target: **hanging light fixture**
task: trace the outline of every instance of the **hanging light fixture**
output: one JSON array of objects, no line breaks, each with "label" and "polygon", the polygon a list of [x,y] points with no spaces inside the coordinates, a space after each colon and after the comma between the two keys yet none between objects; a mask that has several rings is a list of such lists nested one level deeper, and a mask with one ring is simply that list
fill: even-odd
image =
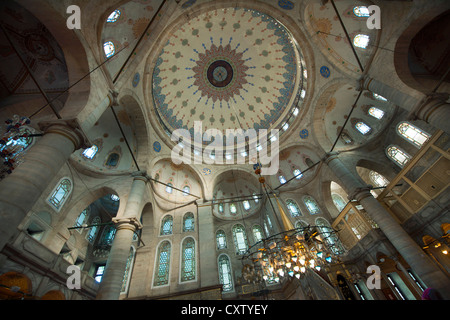
[{"label": "hanging light fixture", "polygon": [[[334,262],[339,262],[339,257],[328,246],[324,244],[324,239],[336,232],[331,228],[312,226],[295,228],[284,211],[277,197],[273,194],[277,204],[278,211],[275,211],[275,207],[271,203],[275,215],[280,218],[283,231],[279,233],[263,239],[248,249],[247,253],[242,257],[242,261],[247,262],[242,270],[243,279],[250,283],[262,282],[271,283],[278,282],[282,279],[287,277],[300,279],[308,270],[319,271],[328,266]],[[271,200],[267,191],[267,186],[264,177],[260,176],[259,181],[263,186],[269,201]],[[257,175],[261,174],[261,164],[255,164],[254,168]]]}]

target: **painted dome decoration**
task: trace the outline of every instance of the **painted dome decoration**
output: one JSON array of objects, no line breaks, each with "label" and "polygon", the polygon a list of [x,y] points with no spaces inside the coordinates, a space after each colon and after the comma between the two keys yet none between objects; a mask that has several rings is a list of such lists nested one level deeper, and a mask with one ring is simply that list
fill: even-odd
[{"label": "painted dome decoration", "polygon": [[304,61],[296,44],[288,31],[275,19],[263,13],[253,10],[241,8],[223,8],[203,13],[180,26],[168,39],[155,65],[152,85],[155,109],[165,129],[170,132],[176,129],[187,129],[194,134],[194,121],[202,121],[203,130],[214,128],[224,132],[228,129],[269,129],[280,128],[298,101],[299,93],[304,87]]}]

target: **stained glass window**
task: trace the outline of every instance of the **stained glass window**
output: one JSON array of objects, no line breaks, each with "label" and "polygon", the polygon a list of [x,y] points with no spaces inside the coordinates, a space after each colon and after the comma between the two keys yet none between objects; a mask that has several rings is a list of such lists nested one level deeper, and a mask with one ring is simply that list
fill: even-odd
[{"label": "stained glass window", "polygon": [[259,198],[257,194],[255,193],[253,193],[253,198],[256,204],[257,203],[259,202]]},{"label": "stained glass window", "polygon": [[370,16],[369,9],[365,6],[357,6],[353,8],[353,10],[354,14],[358,17],[368,17]]},{"label": "stained glass window", "polygon": [[169,282],[170,259],[171,249],[171,245],[169,241],[165,241],[160,244],[158,249],[157,260],[157,265],[155,271],[154,285],[157,286],[167,285]]},{"label": "stained glass window", "polygon": [[282,175],[280,175],[279,178],[280,183],[282,184],[286,183],[286,180],[284,176]]},{"label": "stained glass window", "polygon": [[115,195],[116,194],[111,194],[110,198],[111,200],[116,202],[120,200],[119,196]]},{"label": "stained glass window", "polygon": [[[74,227],[80,227],[84,224],[88,217],[88,209],[86,208],[81,212],[75,222]],[[78,228],[80,229],[77,229],[79,233],[82,233],[83,229],[82,228]]]},{"label": "stained glass window", "polygon": [[170,183],[168,183],[165,189],[166,192],[171,194],[173,190],[172,186],[173,187],[174,186]]},{"label": "stained glass window", "polygon": [[219,203],[218,206],[219,213],[223,213],[224,211],[224,207],[223,203]]},{"label": "stained glass window", "polygon": [[317,218],[316,220],[316,224],[319,230],[320,235],[329,248],[336,254],[340,254],[344,252],[345,251],[341,242],[332,228],[328,221],[323,218]]},{"label": "stained glass window", "polygon": [[164,217],[161,223],[161,228],[160,235],[168,235],[172,234],[173,222],[173,217],[170,215],[168,215]]},{"label": "stained glass window", "polygon": [[410,160],[411,156],[396,146],[392,145],[391,145],[387,147],[386,152],[388,157],[401,167],[402,167]]},{"label": "stained glass window", "polygon": [[112,57],[115,53],[115,47],[112,41],[108,41],[104,43],[103,48],[104,46],[104,51],[107,58],[108,58]]},{"label": "stained glass window", "polygon": [[372,93],[374,98],[377,100],[386,102],[387,100],[386,98],[378,94],[374,93]]},{"label": "stained glass window", "polygon": [[[0,144],[0,153],[3,152],[10,154],[9,157],[16,159],[17,156],[28,148],[33,144],[33,138],[28,136],[33,133],[24,126],[20,128],[20,135],[27,135],[24,137],[20,137],[16,139],[9,137],[4,144]],[[6,160],[9,158],[7,157],[4,159]]]},{"label": "stained glass window", "polygon": [[72,190],[72,182],[67,178],[63,178],[59,183],[57,187],[55,188],[51,194],[51,195],[48,200],[51,205],[56,209],[59,211],[62,207],[70,194]]},{"label": "stained glass window", "polygon": [[364,135],[370,132],[372,128],[363,122],[359,122],[357,123],[356,123],[355,127],[360,133]]},{"label": "stained glass window", "polygon": [[183,196],[188,196],[190,193],[190,187],[186,185],[186,186],[183,187]]},{"label": "stained glass window", "polygon": [[230,212],[234,214],[237,212],[237,209],[235,204],[230,204]]},{"label": "stained glass window", "polygon": [[353,143],[353,139],[347,134],[343,132],[340,137],[343,140],[344,144],[351,144]]},{"label": "stained glass window", "polygon": [[112,168],[117,166],[119,162],[120,156],[119,154],[115,153],[111,153],[108,157],[105,163],[105,166]]},{"label": "stained glass window", "polygon": [[250,204],[248,200],[244,200],[243,202],[243,206],[245,210],[249,210],[250,208]]},{"label": "stained glass window", "polygon": [[216,237],[217,249],[223,249],[227,248],[226,234],[225,233],[223,230],[218,230],[216,233]]},{"label": "stained glass window", "polygon": [[96,154],[98,151],[98,147],[95,145],[93,145],[93,146],[84,150],[82,154],[86,159],[93,159]]},{"label": "stained glass window", "polygon": [[368,109],[368,114],[377,119],[382,119],[385,113],[385,112],[375,107],[372,107]]},{"label": "stained glass window", "polygon": [[133,246],[130,249],[130,253],[127,260],[126,267],[122,283],[121,293],[126,293],[128,288],[128,285],[132,268],[133,263],[135,254],[135,250]]},{"label": "stained glass window", "polygon": [[292,217],[296,217],[301,216],[301,213],[299,208],[297,204],[294,200],[288,199],[286,201],[286,205]]},{"label": "stained glass window", "polygon": [[261,241],[264,237],[263,232],[261,228],[262,227],[258,225],[254,225],[252,229],[254,238],[255,239],[255,243]]},{"label": "stained glass window", "polygon": [[370,38],[369,37],[368,35],[362,34],[357,34],[354,38],[353,42],[354,46],[364,49],[366,49],[369,43]]},{"label": "stained glass window", "polygon": [[107,21],[108,23],[112,23],[116,22],[119,18],[121,14],[121,11],[120,10],[116,10],[114,11],[108,16]]},{"label": "stained glass window", "polygon": [[94,242],[99,229],[97,225],[102,222],[99,216],[95,217],[91,223],[91,225],[93,225],[90,229],[86,237],[87,240],[91,243],[93,243]]},{"label": "stained glass window", "polygon": [[112,245],[112,243],[114,239],[116,231],[116,230],[115,226],[111,225],[109,225],[104,228],[101,239],[100,244],[105,245]]},{"label": "stained glass window", "polygon": [[223,286],[223,292],[228,292],[233,290],[231,267],[230,261],[228,256],[224,254],[223,254],[219,256],[218,261],[219,281]]},{"label": "stained glass window", "polygon": [[196,276],[195,267],[196,263],[195,262],[195,240],[192,238],[188,238],[183,241],[182,250],[182,256],[181,277],[181,281],[187,281],[194,280]]},{"label": "stained glass window", "polygon": [[100,283],[102,280],[102,278],[104,274],[105,268],[107,266],[103,265],[99,265],[98,267],[97,265],[96,275],[95,273],[95,278],[94,278],[96,282]]},{"label": "stained glass window", "polygon": [[407,122],[402,122],[397,126],[397,130],[400,135],[405,139],[414,145],[419,148],[429,139],[431,135],[422,130],[415,126]]},{"label": "stained glass window", "polygon": [[377,172],[373,171],[370,171],[369,173],[369,177],[375,187],[383,187],[388,185],[389,183],[389,181],[383,176]]},{"label": "stained glass window", "polygon": [[232,228],[234,240],[236,252],[237,255],[244,254],[247,250],[247,238],[244,227],[242,225],[238,224]]},{"label": "stained glass window", "polygon": [[295,169],[294,171],[293,169],[293,173],[295,177],[295,179],[299,180],[300,179],[304,176],[303,175],[299,169]]},{"label": "stained glass window", "polygon": [[346,205],[346,204],[345,200],[338,194],[334,194],[334,192],[331,196],[334,204],[340,213],[344,209]]},{"label": "stained glass window", "polygon": [[304,203],[311,215],[312,214],[316,214],[320,213],[320,209],[317,203],[312,197],[308,196],[305,196],[303,202],[304,200]]},{"label": "stained glass window", "polygon": [[183,232],[194,231],[195,226],[194,221],[194,214],[191,212],[189,212],[185,214],[183,218]]}]

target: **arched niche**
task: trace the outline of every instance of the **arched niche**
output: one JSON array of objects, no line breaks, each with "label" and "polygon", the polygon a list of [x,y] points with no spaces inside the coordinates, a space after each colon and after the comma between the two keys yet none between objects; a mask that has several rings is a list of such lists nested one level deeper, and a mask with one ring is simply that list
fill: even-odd
[{"label": "arched niche", "polygon": [[318,142],[325,151],[329,151],[334,147],[333,151],[344,151],[356,149],[361,147],[372,141],[382,134],[390,124],[398,108],[388,101],[377,99],[371,91],[364,90],[361,94],[356,85],[346,83],[343,81],[335,81],[323,90],[319,95],[313,117],[314,132]]},{"label": "arched niche", "polygon": [[213,202],[212,213],[218,218],[224,220],[239,220],[245,217],[251,216],[259,212],[262,202],[262,195],[263,191],[256,175],[253,175],[248,172],[240,170],[228,170],[218,175],[214,181],[213,194]]},{"label": "arched niche", "polygon": [[[60,114],[64,118],[75,118],[87,104],[90,97],[90,93],[92,82],[91,76],[86,76],[90,71],[89,58],[84,46],[77,33],[67,27],[67,20],[66,7],[60,11],[50,4],[45,2],[40,2],[25,0],[19,0],[15,2],[24,7],[38,21],[47,29],[61,49],[67,72],[67,84],[66,88],[59,88],[58,95],[63,90],[70,88],[71,89],[58,98],[62,102],[59,107],[56,100],[56,106],[61,108]],[[54,116],[47,105],[46,109],[35,118],[39,120]],[[32,112],[26,112],[26,116],[38,110],[35,104],[29,105],[22,105],[24,112],[32,106],[33,108]],[[44,41],[41,46],[35,48],[48,48]],[[44,104],[39,103],[39,108],[48,103],[46,99]],[[50,82],[52,78],[50,73],[47,78]],[[14,3],[12,0],[4,3]]]},{"label": "arched niche", "polygon": [[[302,145],[294,145],[287,147],[273,157],[278,157],[279,165],[276,174],[265,176],[267,182],[273,189],[277,188],[281,191],[291,191],[297,189],[306,185],[313,180],[316,175],[319,165],[314,165],[321,160],[320,159],[315,150],[308,146]],[[272,164],[276,163],[272,158]],[[287,181],[284,184],[283,181]]]},{"label": "arched niche", "polygon": [[158,205],[165,210],[170,210],[177,206],[190,203],[202,197],[204,186],[200,176],[192,166],[182,163],[178,165],[174,164],[170,158],[162,158],[151,164],[152,169],[151,174],[152,180],[150,181]]},{"label": "arched niche", "polygon": [[450,31],[448,22],[450,13],[447,4],[441,4],[433,7],[431,10],[425,12],[410,23],[397,40],[394,52],[394,64],[398,77],[408,86],[418,91],[428,94],[443,80],[438,92],[447,92],[450,87],[450,76],[443,77],[445,73],[450,67],[449,45],[447,39]]}]

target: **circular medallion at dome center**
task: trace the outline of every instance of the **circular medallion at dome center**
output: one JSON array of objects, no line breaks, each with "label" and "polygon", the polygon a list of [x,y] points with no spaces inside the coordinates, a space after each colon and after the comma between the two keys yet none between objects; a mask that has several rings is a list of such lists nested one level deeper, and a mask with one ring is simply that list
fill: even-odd
[{"label": "circular medallion at dome center", "polygon": [[230,84],[233,78],[233,69],[231,65],[227,61],[221,60],[217,60],[212,62],[208,68],[207,73],[207,78],[210,83],[215,87],[221,88],[225,87]]}]

